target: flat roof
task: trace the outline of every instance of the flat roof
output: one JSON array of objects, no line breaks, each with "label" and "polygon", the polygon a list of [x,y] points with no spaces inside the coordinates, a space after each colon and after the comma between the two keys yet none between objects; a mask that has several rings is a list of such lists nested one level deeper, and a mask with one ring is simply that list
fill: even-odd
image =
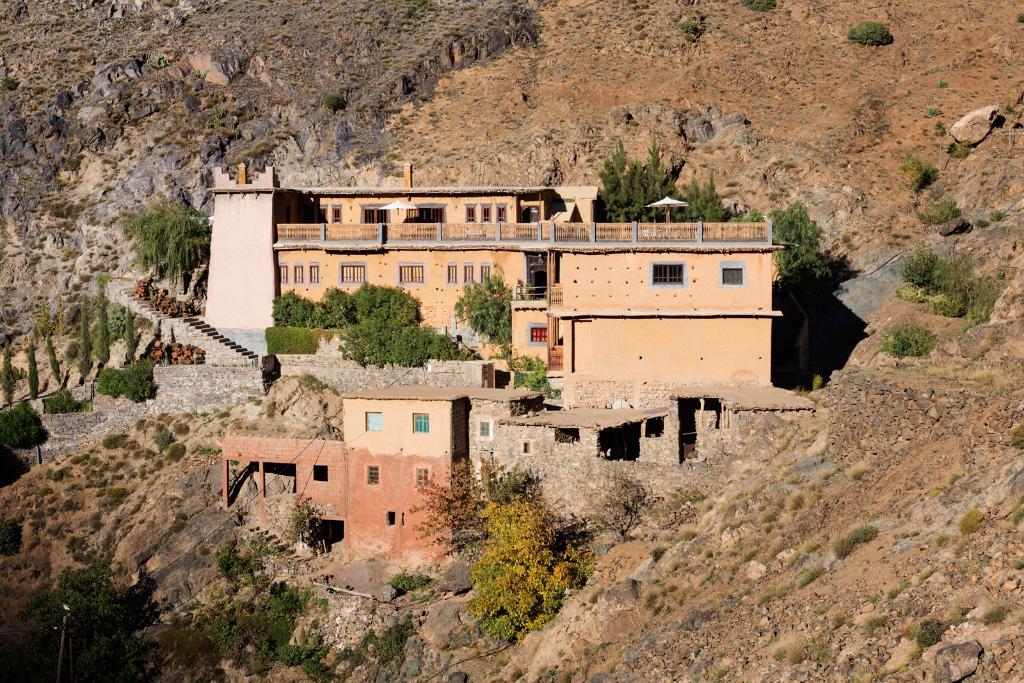
[{"label": "flat roof", "polygon": [[715,385],[682,385],[675,388],[672,394],[672,399],[689,398],[716,398],[722,401],[723,406],[731,409],[746,410],[814,410],[816,405],[810,400],[785,389],[769,386]]},{"label": "flat roof", "polygon": [[398,400],[450,401],[466,398],[472,400],[503,401],[513,401],[532,398],[540,398],[544,394],[523,389],[507,389],[468,387],[446,387],[422,385],[412,385],[370,389],[347,394],[342,398],[351,399]]},{"label": "flat roof", "polygon": [[514,416],[501,419],[501,423],[518,425],[563,428],[584,428],[601,429],[618,427],[652,418],[665,417],[669,414],[669,408],[635,409],[610,409],[576,408],[571,409],[551,411],[525,416]]}]

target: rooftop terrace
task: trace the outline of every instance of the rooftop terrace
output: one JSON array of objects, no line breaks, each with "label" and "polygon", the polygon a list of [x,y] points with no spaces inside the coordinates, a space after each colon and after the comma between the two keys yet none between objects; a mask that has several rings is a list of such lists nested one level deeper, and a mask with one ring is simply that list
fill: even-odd
[{"label": "rooftop terrace", "polygon": [[385,245],[494,244],[521,245],[581,245],[610,246],[635,244],[656,245],[772,245],[772,226],[770,222],[610,223],[409,223],[353,224],[344,223],[282,224],[277,225],[277,246],[301,245],[381,247]]}]

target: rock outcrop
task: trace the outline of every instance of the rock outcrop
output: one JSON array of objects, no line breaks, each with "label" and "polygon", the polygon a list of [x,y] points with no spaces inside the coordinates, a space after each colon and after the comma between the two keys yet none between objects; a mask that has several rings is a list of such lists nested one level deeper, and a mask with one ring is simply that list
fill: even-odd
[{"label": "rock outcrop", "polygon": [[959,142],[970,145],[976,145],[984,140],[990,132],[999,109],[997,105],[989,105],[970,112],[962,117],[949,128],[950,134]]}]

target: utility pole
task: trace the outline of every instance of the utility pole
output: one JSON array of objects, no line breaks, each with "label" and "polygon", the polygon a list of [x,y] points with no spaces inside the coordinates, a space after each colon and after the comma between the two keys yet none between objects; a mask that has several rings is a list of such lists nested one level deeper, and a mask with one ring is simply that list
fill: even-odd
[{"label": "utility pole", "polygon": [[61,683],[62,679],[65,641],[67,640],[69,653],[69,661],[70,679],[73,683],[74,678],[73,665],[73,653],[70,638],[67,637],[67,630],[70,614],[70,609],[68,605],[64,603],[63,607],[65,612],[62,622],[61,636],[60,640],[58,658],[58,666],[57,670],[56,683]]}]

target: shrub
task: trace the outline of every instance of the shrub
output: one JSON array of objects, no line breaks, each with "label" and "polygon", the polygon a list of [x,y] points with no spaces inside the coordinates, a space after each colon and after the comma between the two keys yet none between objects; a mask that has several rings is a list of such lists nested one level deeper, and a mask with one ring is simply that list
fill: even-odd
[{"label": "shrub", "polygon": [[899,299],[912,303],[919,304],[928,302],[929,298],[928,292],[922,288],[912,284],[906,284],[897,289],[896,294]]},{"label": "shrub", "polygon": [[173,437],[169,431],[161,427],[154,436],[154,443],[158,448],[159,452],[162,453],[174,442]]},{"label": "shrub", "polygon": [[281,327],[298,327],[317,328],[322,326],[320,311],[317,303],[289,291],[274,300],[272,309],[272,313],[275,325]]},{"label": "shrub", "polygon": [[321,99],[321,106],[329,113],[334,114],[346,107],[346,99],[343,93],[335,91],[325,94]]},{"label": "shrub", "polygon": [[776,8],[776,0],[741,0],[742,5],[752,10],[765,12],[770,11]]},{"label": "shrub", "polygon": [[19,403],[10,409],[0,412],[0,444],[14,448],[27,448],[43,443],[46,438],[46,432],[37,413],[26,403]]},{"label": "shrub", "polygon": [[794,583],[795,583],[796,588],[802,588],[808,585],[824,574],[825,570],[823,566],[819,564],[815,564],[804,568],[797,575]]},{"label": "shrub", "polygon": [[166,453],[168,459],[173,462],[180,461],[184,456],[186,452],[186,447],[183,443],[171,443],[167,448]]},{"label": "shrub", "polygon": [[147,360],[140,360],[123,369],[111,368],[103,368],[97,377],[96,392],[116,398],[123,396],[134,402],[141,402],[151,397],[155,391],[155,386],[153,382],[153,364]]},{"label": "shrub", "polygon": [[316,352],[320,341],[320,330],[300,327],[268,327],[265,332],[266,341],[268,354],[312,354]]},{"label": "shrub", "polygon": [[848,31],[847,35],[848,39],[859,44],[869,46],[883,46],[893,43],[893,37],[889,29],[882,23],[871,21],[862,21]]},{"label": "shrub", "polygon": [[514,387],[524,388],[543,393],[546,396],[553,397],[558,394],[551,386],[547,378],[547,367],[543,362],[533,356],[520,356],[512,359],[509,364],[514,374]]},{"label": "shrub", "polygon": [[115,434],[110,434],[104,437],[102,441],[103,447],[107,449],[115,449],[122,448],[128,440],[128,435],[124,433],[117,433]]},{"label": "shrub", "polygon": [[941,259],[932,250],[922,248],[903,258],[900,264],[900,274],[906,282],[917,287],[927,290],[931,289],[934,285],[935,272]]},{"label": "shrub", "polygon": [[927,299],[927,305],[929,312],[946,317],[954,318],[963,316],[966,312],[963,307],[962,302],[945,294],[938,294]]},{"label": "shrub", "polygon": [[1018,449],[1024,449],[1024,423],[1016,427],[1011,433],[1010,441],[1010,445]]},{"label": "shrub", "polygon": [[915,640],[919,648],[926,649],[940,642],[944,633],[947,628],[947,624],[944,621],[932,618],[926,618],[917,624],[914,633]]},{"label": "shrub", "polygon": [[688,19],[680,22],[680,28],[684,34],[695,38],[699,36],[702,32],[700,25],[695,19]]},{"label": "shrub", "polygon": [[923,326],[913,323],[902,323],[889,328],[884,334],[882,341],[882,350],[897,357],[919,357],[927,355],[934,347],[936,339],[933,333]]},{"label": "shrub", "polygon": [[0,520],[0,555],[9,556],[17,554],[20,550],[22,539],[22,525],[18,520],[9,518]]},{"label": "shrub", "polygon": [[952,158],[960,159],[964,159],[968,157],[972,150],[971,146],[963,142],[955,141],[948,145],[947,152]]},{"label": "shrub", "polygon": [[923,210],[918,212],[917,216],[922,223],[929,225],[935,225],[945,223],[961,216],[961,210],[953,200],[946,199],[933,204],[929,207]]},{"label": "shrub", "polygon": [[982,623],[986,625],[992,625],[1002,623],[1005,619],[1009,612],[1009,610],[1007,606],[1003,604],[997,604],[992,606],[984,612],[981,618]]},{"label": "shrub", "polygon": [[17,89],[20,83],[15,79],[11,77],[5,77],[0,81],[0,85],[4,90],[9,91],[13,91]]},{"label": "shrub", "polygon": [[910,154],[905,159],[901,166],[901,170],[908,181],[910,188],[913,192],[918,192],[924,189],[933,183],[938,177],[938,169],[934,164],[922,160],[914,154]]},{"label": "shrub", "polygon": [[961,518],[959,522],[959,528],[961,535],[968,536],[973,534],[980,530],[985,515],[976,507],[971,507]]},{"label": "shrub", "polygon": [[88,406],[88,402],[76,400],[68,389],[60,389],[49,397],[43,399],[43,410],[45,414],[56,414],[77,413],[86,411]]},{"label": "shrub", "polygon": [[604,493],[596,502],[592,517],[599,527],[615,532],[621,540],[625,540],[629,535],[641,522],[646,511],[654,502],[654,495],[643,483],[637,480],[621,469],[616,469],[611,475]]},{"label": "shrub", "polygon": [[403,571],[394,576],[388,581],[388,585],[395,589],[399,595],[405,594],[427,586],[431,581],[430,577],[426,575],[418,573],[408,573]]},{"label": "shrub", "polygon": [[440,334],[425,325],[401,326],[383,319],[369,319],[346,328],[343,334],[342,356],[363,366],[380,366],[391,364],[406,367],[420,367],[430,360],[466,360],[475,357],[472,352],[460,348],[454,339],[444,334]]},{"label": "shrub", "polygon": [[526,501],[503,505],[490,504],[483,514],[486,521],[489,537],[479,560],[473,566],[471,572],[477,593],[468,603],[469,614],[480,621],[482,629],[493,637],[502,640],[519,641],[530,631],[540,629],[555,617],[563,602],[565,591],[583,586],[592,568],[592,558],[588,552],[570,547],[563,549],[559,547],[552,518],[541,506]]},{"label": "shrub", "polygon": [[1017,22],[1020,23],[1024,23],[1024,12],[1017,14]]},{"label": "shrub", "polygon": [[837,558],[843,559],[850,555],[859,545],[869,542],[877,536],[878,531],[873,525],[865,525],[856,528],[836,539],[833,544],[833,550]]}]

